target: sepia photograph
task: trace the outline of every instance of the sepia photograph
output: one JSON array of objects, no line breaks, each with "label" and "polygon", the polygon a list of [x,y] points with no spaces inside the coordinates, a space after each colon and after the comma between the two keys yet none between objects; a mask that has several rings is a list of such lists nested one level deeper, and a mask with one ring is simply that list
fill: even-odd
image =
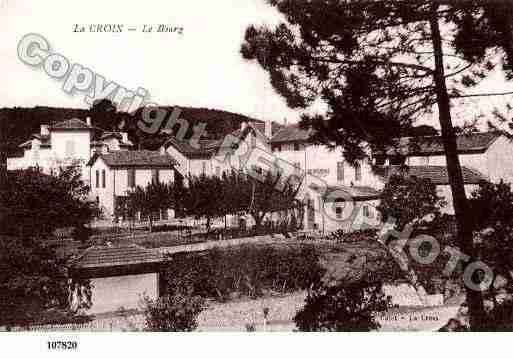
[{"label": "sepia photograph", "polygon": [[264,334],[305,336],[306,332],[371,332],[367,338],[406,332],[512,332],[513,323],[513,0],[189,0],[131,2],[111,1],[0,1],[0,208],[0,339],[44,334],[42,351],[79,351],[81,333],[113,334],[158,332],[231,333],[249,337]]}]

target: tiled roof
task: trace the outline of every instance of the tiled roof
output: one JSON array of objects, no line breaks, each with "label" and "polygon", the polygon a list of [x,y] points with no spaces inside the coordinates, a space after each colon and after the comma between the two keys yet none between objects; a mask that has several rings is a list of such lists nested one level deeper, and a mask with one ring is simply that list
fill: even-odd
[{"label": "tiled roof", "polygon": [[[392,149],[387,152],[389,154],[393,154],[399,152],[406,155],[426,155],[443,154],[445,153],[443,145],[442,137],[438,136],[432,136],[428,137],[404,137],[399,139],[398,150]],[[457,136],[457,148],[460,153],[476,153],[485,152],[494,141],[502,135],[502,132],[496,131],[491,132],[482,132],[460,135]]]},{"label": "tiled roof", "polygon": [[[394,174],[401,174],[409,176],[413,176],[424,179],[428,179],[436,185],[445,185],[449,184],[449,180],[448,176],[447,167],[443,166],[412,166],[406,167],[394,166],[378,167],[375,172],[383,177],[388,178]],[[463,179],[465,184],[477,184],[486,179],[480,172],[463,166],[462,169]]]},{"label": "tiled roof", "polygon": [[[198,145],[193,145],[189,140],[179,140],[174,136],[170,136],[163,145],[167,149],[171,144],[174,148],[185,156],[191,158],[210,158],[211,156],[216,154],[223,145],[225,143],[224,138],[213,140],[207,139],[199,141]],[[267,141],[265,137],[258,129],[254,128],[252,123],[249,123],[244,132],[239,129],[230,133],[230,135],[240,139],[247,135],[250,131],[254,131],[257,137],[260,137],[263,141]]]},{"label": "tiled roof", "polygon": [[330,200],[334,200],[337,198],[349,199],[350,198],[354,200],[365,200],[378,199],[380,195],[380,192],[371,187],[365,186],[341,186],[328,186],[324,194],[325,199]]},{"label": "tiled roof", "polygon": [[74,261],[74,266],[82,269],[89,268],[99,268],[134,265],[163,262],[165,259],[164,255],[155,250],[148,249],[132,244],[127,245],[117,246],[94,246],[87,249]]},{"label": "tiled roof", "polygon": [[24,148],[31,148],[32,144],[32,139],[34,138],[38,139],[41,143],[40,146],[43,147],[51,147],[51,143],[50,138],[49,136],[42,136],[39,134],[32,134],[30,138],[30,139],[19,145],[19,147]]},{"label": "tiled roof", "polygon": [[178,151],[187,157],[196,158],[209,158],[219,148],[218,144],[219,140],[204,140],[200,141],[198,146],[193,146],[190,141],[184,140],[177,140],[174,136],[170,136],[163,145],[166,149],[170,146],[172,146]]},{"label": "tiled roof", "polygon": [[102,158],[107,165],[111,167],[164,167],[169,168],[177,164],[174,158],[167,154],[162,154],[158,151],[141,150],[139,151],[114,151],[103,154],[98,154],[92,157],[88,164],[90,166],[95,162],[98,157]]},{"label": "tiled roof", "polygon": [[297,124],[287,126],[283,127],[272,136],[271,143],[276,143],[276,144],[280,143],[291,142],[300,142],[307,141],[311,138],[313,131],[312,129],[303,129]]},{"label": "tiled roof", "polygon": [[86,123],[81,120],[76,118],[71,119],[59,122],[51,126],[51,129],[65,130],[72,129],[94,129]]}]

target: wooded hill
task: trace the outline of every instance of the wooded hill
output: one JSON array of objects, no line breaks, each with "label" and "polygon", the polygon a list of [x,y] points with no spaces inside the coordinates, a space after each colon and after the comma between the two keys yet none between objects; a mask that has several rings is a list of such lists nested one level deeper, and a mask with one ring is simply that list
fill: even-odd
[{"label": "wooded hill", "polygon": [[[118,112],[114,109],[98,106],[88,109],[83,109],[37,106],[30,108],[17,107],[0,109],[0,150],[5,152],[9,156],[22,155],[18,145],[26,140],[32,133],[39,133],[41,124],[51,124],[75,117],[85,121],[86,117],[91,116],[93,126],[106,130],[119,130],[119,124],[124,123],[123,130],[128,132],[130,140],[135,144],[136,148],[156,150],[167,135],[162,133],[150,134],[141,131],[136,124],[142,118],[141,111],[137,111],[133,114]],[[180,107],[181,111],[180,118],[188,121],[189,125],[186,137],[191,136],[194,126],[202,122],[207,124],[205,138],[218,138],[240,127],[242,121],[253,121],[262,122],[243,115],[221,110],[190,107]],[[165,109],[169,116],[173,110],[174,106],[162,106],[161,109]],[[179,129],[176,125],[174,130]]]}]

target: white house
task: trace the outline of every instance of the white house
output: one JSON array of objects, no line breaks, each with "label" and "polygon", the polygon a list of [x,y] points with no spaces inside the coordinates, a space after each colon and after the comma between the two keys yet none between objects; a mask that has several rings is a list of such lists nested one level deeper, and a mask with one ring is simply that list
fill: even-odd
[{"label": "white house", "polygon": [[[375,208],[378,203],[379,193],[392,173],[402,172],[403,174],[429,179],[436,185],[439,195],[445,199],[448,205],[442,210],[447,213],[454,213],[452,202],[452,194],[449,183],[442,140],[439,136],[398,139],[398,148],[387,151],[386,154],[370,153],[368,159],[360,161],[355,168],[344,160],[341,147],[331,150],[323,146],[312,144],[310,140],[313,134],[312,129],[302,129],[297,125],[291,125],[283,128],[272,136],[269,142],[273,152],[276,156],[297,168],[299,173],[305,174],[303,195],[307,203],[305,223],[307,228],[318,229],[328,232],[340,228],[349,230],[348,226],[352,223],[358,228],[358,218],[363,218],[369,222],[379,220],[379,214]],[[503,180],[508,183],[513,183],[513,142],[503,132],[486,132],[460,135],[456,138],[467,196],[471,194],[484,179],[493,182]]]},{"label": "white house", "polygon": [[341,148],[330,150],[326,146],[313,144],[311,140],[314,133],[312,129],[303,129],[295,124],[284,127],[275,133],[269,141],[273,155],[280,159],[280,166],[296,168],[297,172],[303,179],[303,184],[300,195],[306,203],[304,224],[305,228],[325,232],[330,232],[337,229],[351,230],[351,226],[359,217],[364,216],[371,220],[377,218],[378,214],[374,207],[378,204],[379,192],[383,185],[382,179],[373,172],[370,160],[361,161],[354,167],[344,160]]},{"label": "white house", "polygon": [[[88,170],[88,176],[91,186],[91,197],[97,201],[104,214],[108,216],[113,216],[115,212],[117,201],[126,196],[128,192],[138,186],[144,187],[149,183],[153,181],[158,181],[164,183],[173,182],[175,178],[175,173],[174,168],[177,163],[174,158],[167,154],[163,154],[158,151],[152,151],[143,150],[139,151],[113,151],[106,153],[99,152],[94,155],[87,164]],[[164,217],[168,215],[167,213],[161,213]]]},{"label": "white house", "polygon": [[[513,183],[513,141],[500,131],[491,131],[457,135],[457,146],[461,165],[482,174],[489,181],[495,183],[503,180],[508,183]],[[442,139],[440,136],[431,136],[415,138],[405,137],[399,140],[398,150],[388,150],[386,156],[380,156],[378,165],[398,165],[405,164],[409,166],[446,166],[446,162]]]},{"label": "white house", "polygon": [[[76,118],[63,121],[51,125],[43,124],[40,128],[40,133],[32,134],[30,138],[19,146],[25,151],[23,157],[7,158],[7,170],[24,169],[31,167],[39,167],[43,172],[48,173],[62,166],[67,166],[74,162],[79,162],[82,166],[82,170],[85,170],[85,165],[90,159],[95,152],[107,152],[111,150],[120,150],[132,148],[132,143],[129,141],[126,133],[106,132],[96,127],[92,127],[90,118],[86,118],[86,122]],[[87,176],[83,176],[87,181]]]},{"label": "white house", "polygon": [[161,152],[167,153],[177,160],[177,164],[176,170],[184,177],[191,176],[197,176],[203,174],[221,176],[222,173],[233,169],[244,171],[253,150],[258,149],[269,152],[268,139],[261,131],[257,123],[241,123],[241,128],[229,134],[222,139],[216,140],[200,140],[196,142],[194,140],[180,140],[172,136],[165,142],[161,148]]}]

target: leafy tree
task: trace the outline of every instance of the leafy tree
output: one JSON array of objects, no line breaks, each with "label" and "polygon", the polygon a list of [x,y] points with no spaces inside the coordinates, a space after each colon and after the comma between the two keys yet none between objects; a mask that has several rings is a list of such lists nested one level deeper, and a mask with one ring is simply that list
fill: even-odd
[{"label": "leafy tree", "polygon": [[187,192],[185,202],[186,211],[189,215],[193,215],[197,218],[206,218],[207,233],[211,232],[210,231],[212,219],[221,217],[223,215],[224,211],[220,204],[225,200],[222,198],[223,190],[223,182],[219,177],[202,175],[198,176],[190,176],[188,181]]},{"label": "leafy tree", "polygon": [[457,49],[468,61],[483,61],[486,57],[486,52],[490,50],[502,49],[505,54],[503,62],[503,68],[510,79],[513,78],[513,5],[507,1],[467,1],[460,4],[461,10],[453,14],[452,18],[458,26],[454,41]]},{"label": "leafy tree", "polygon": [[134,190],[130,191],[127,196],[126,203],[127,208],[131,208],[131,213],[140,213],[142,217],[147,217],[149,224],[149,231],[152,232],[153,228],[153,215],[160,212],[162,210],[166,210],[172,207],[172,198],[171,187],[170,185],[159,182],[152,181],[146,185],[146,187],[137,186]]},{"label": "leafy tree", "polygon": [[[471,216],[470,220],[473,222],[474,229],[478,234],[479,241],[478,248],[482,261],[492,268],[495,278],[499,276],[507,280],[506,287],[509,293],[513,292],[512,276],[513,264],[512,266],[513,254],[513,220],[511,216],[513,209],[513,193],[510,186],[512,185],[502,182],[495,184],[487,182],[483,182],[478,189],[472,195],[470,200]],[[496,293],[492,285],[488,294],[491,300],[495,302]]]},{"label": "leafy tree", "polygon": [[22,238],[34,237],[41,238],[49,238],[56,228],[73,227],[79,230],[75,233],[81,232],[84,228],[97,213],[98,209],[94,203],[87,200],[89,188],[81,179],[79,167],[72,167],[61,168],[56,175],[47,175],[34,168],[21,171],[8,171],[3,185],[0,189],[0,234],[12,235]]},{"label": "leafy tree", "polygon": [[147,330],[152,331],[184,331],[188,332],[197,329],[197,317],[205,307],[205,300],[198,296],[192,296],[179,293],[162,297],[154,300],[144,297],[144,312],[146,319]]},{"label": "leafy tree", "polygon": [[0,326],[25,325],[53,320],[57,318],[70,319],[81,309],[88,308],[91,304],[91,293],[88,281],[76,278],[71,273],[69,259],[58,254],[51,248],[46,245],[38,238],[24,238],[5,236],[0,236]]},{"label": "leafy tree", "polygon": [[446,203],[437,195],[436,186],[428,179],[424,179],[412,176],[405,176],[394,174],[389,179],[383,190],[380,203],[377,208],[385,222],[390,219],[395,220],[396,229],[401,230],[408,224],[417,224],[430,215],[432,218],[440,216],[440,208]]},{"label": "leafy tree", "polygon": [[357,281],[348,283],[339,283],[334,285],[328,284],[317,284],[307,295],[305,306],[299,310],[294,318],[295,323],[300,331],[369,331],[379,329],[380,325],[375,318],[376,313],[384,311],[389,308],[389,302],[385,297],[381,291],[382,283],[376,282]]},{"label": "leafy tree", "polygon": [[94,101],[89,111],[90,116],[92,124],[97,127],[106,129],[115,130],[118,128],[116,127],[120,121],[120,117],[117,113],[117,107],[111,100],[107,99],[99,99]]},{"label": "leafy tree", "polygon": [[[22,325],[49,319],[49,312],[56,311],[64,316],[73,315],[75,310],[90,306],[90,291],[88,281],[76,280],[70,270],[68,260],[46,244],[51,237],[55,229],[63,227],[73,227],[81,229],[91,220],[96,211],[95,206],[85,200],[88,189],[81,180],[77,168],[63,168],[56,175],[46,175],[35,169],[20,171],[8,171],[0,188],[0,325]],[[75,234],[84,232],[77,230]],[[75,298],[70,293],[76,293]]]},{"label": "leafy tree", "polygon": [[[306,108],[317,100],[321,100],[328,106],[325,115],[303,116],[302,125],[314,127],[317,131],[315,141],[331,146],[342,145],[345,159],[352,162],[365,157],[368,149],[381,150],[397,144],[395,137],[418,119],[430,115],[435,104],[438,108],[438,115],[444,147],[456,218],[460,250],[469,256],[468,264],[477,258],[470,225],[466,218],[468,207],[451,115],[451,102],[470,96],[505,94],[466,94],[465,90],[479,83],[495,66],[500,56],[462,56],[461,52],[472,47],[478,36],[483,49],[509,52],[511,41],[503,41],[502,35],[509,36],[504,30],[510,29],[512,3],[505,1],[502,14],[485,13],[485,18],[492,26],[479,28],[481,33],[467,32],[474,19],[479,21],[480,11],[469,10],[468,1],[428,0],[422,2],[407,0],[342,1],[328,0],[269,0],[268,2],[282,13],[286,22],[273,29],[251,26],[247,28],[241,54],[246,59],[255,60],[270,73],[271,82],[276,91],[283,96],[291,108]],[[471,327],[478,330],[484,312],[483,301],[480,293],[467,288]],[[481,9],[496,5],[483,0],[475,0],[470,3]],[[458,41],[458,34],[462,34],[464,41]],[[441,21],[445,28],[439,29]]]},{"label": "leafy tree", "polygon": [[261,228],[262,222],[265,217],[272,212],[283,211],[298,208],[300,205],[296,198],[301,185],[291,182],[290,177],[286,179],[281,173],[274,173],[270,171],[256,176],[241,174],[239,185],[239,191],[242,195],[241,209],[245,209],[253,217],[257,230]]}]

